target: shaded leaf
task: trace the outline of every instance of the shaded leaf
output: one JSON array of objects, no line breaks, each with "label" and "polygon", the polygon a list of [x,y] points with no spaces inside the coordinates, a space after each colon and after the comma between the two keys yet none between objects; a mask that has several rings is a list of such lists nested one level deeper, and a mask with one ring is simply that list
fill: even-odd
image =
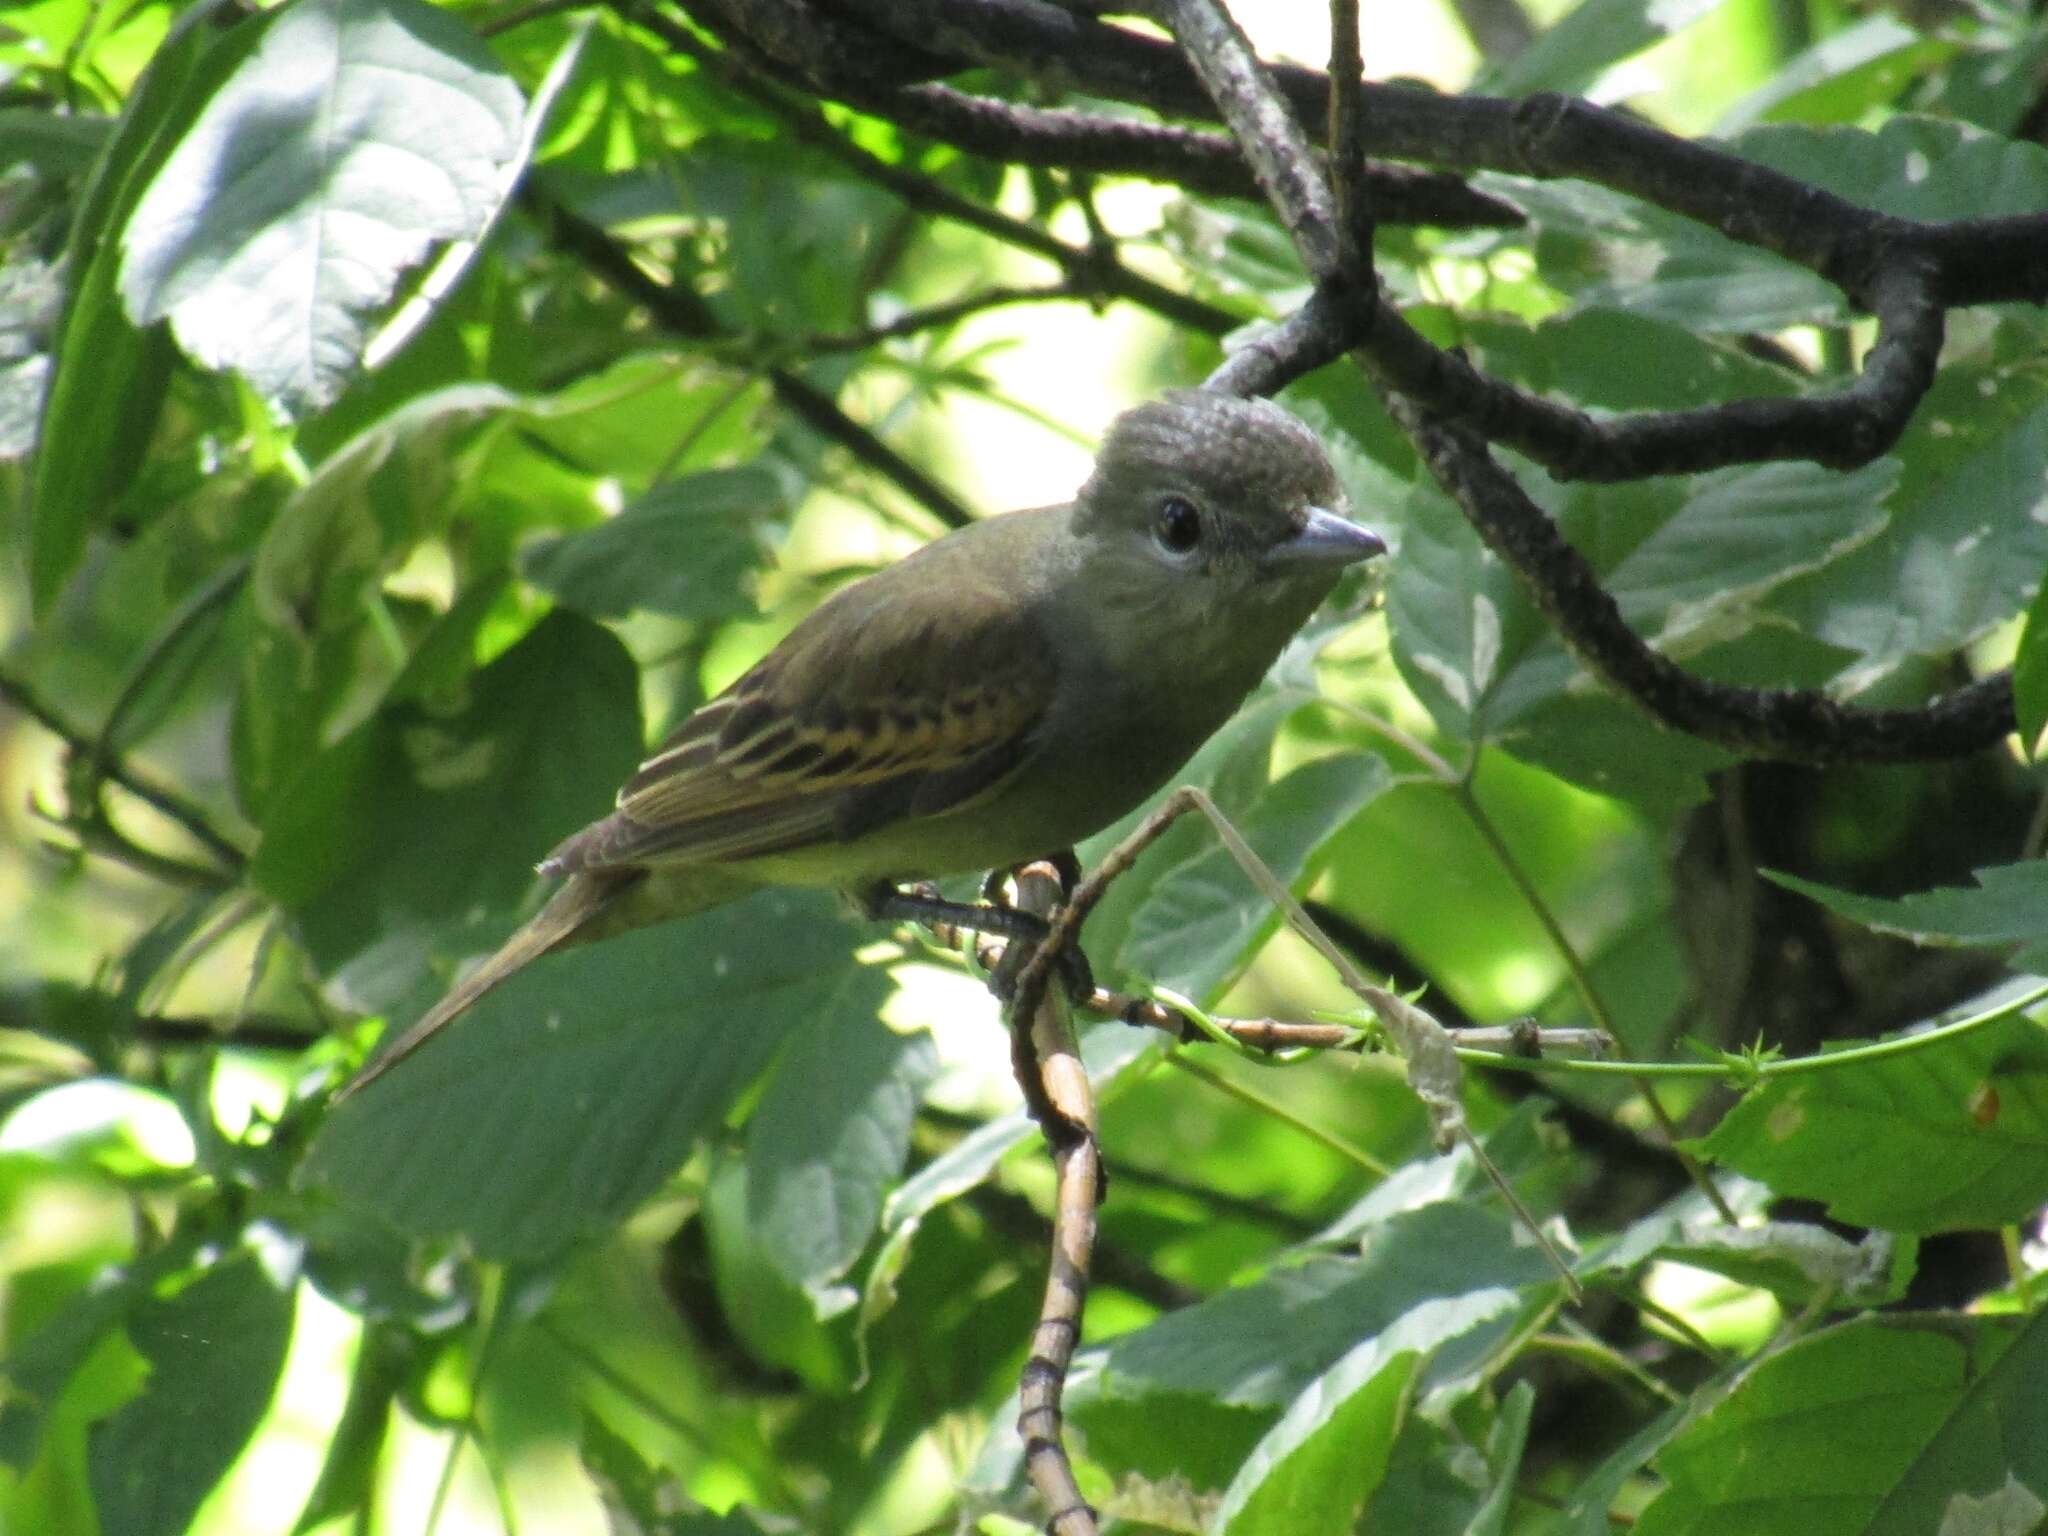
[{"label": "shaded leaf", "polygon": [[551,616],[474,679],[452,708],[414,700],[394,703],[309,764],[274,805],[251,869],[256,883],[291,914],[295,930],[320,969],[367,1013],[419,996],[433,954],[468,955],[495,942],[532,885],[531,865],[556,842],[604,810],[607,790],[628,775],[640,756],[637,676],[624,650],[608,632],[564,611]]},{"label": "shaded leaf", "polygon": [[173,353],[166,335],[133,326],[116,297],[118,234],[147,184],[214,85],[240,64],[261,33],[262,24],[251,20],[216,36],[210,22],[223,0],[206,0],[182,16],[137,82],[117,127],[100,158],[73,225],[65,262],[73,284],[54,342],[29,490],[30,588],[36,614],[45,614],[84,553],[88,534],[108,520],[142,461],[163,401]]},{"label": "shaded leaf", "polygon": [[294,1314],[293,1292],[252,1252],[244,1251],[204,1272],[169,1298],[152,1298],[129,1312],[126,1329],[151,1369],[142,1393],[95,1427],[89,1437],[89,1476],[103,1536],[156,1536],[185,1529],[203,1500],[238,1457],[265,1413],[284,1362]]},{"label": "shaded leaf", "polygon": [[2023,969],[2048,970],[2048,862],[2030,860],[2014,864],[1993,866],[1975,871],[1975,887],[1941,887],[1896,898],[1864,896],[1771,870],[1764,873],[1775,883],[1806,896],[1853,922],[1921,944],[1961,947],[2023,945],[2013,964]]},{"label": "shaded leaf", "polygon": [[459,1232],[492,1257],[544,1257],[628,1214],[716,1127],[790,1034],[817,1020],[846,1016],[872,1027],[887,983],[851,959],[855,938],[825,896],[770,890],[735,905],[545,957],[510,979],[388,1079],[340,1106],[320,1128],[302,1176],[409,1232]]},{"label": "shaded leaf", "polygon": [[765,560],[764,525],[787,514],[788,494],[780,477],[763,465],[702,472],[662,482],[617,515],[589,529],[536,543],[522,553],[522,574],[567,605],[594,617],[622,617],[634,611],[659,612],[686,619],[720,618],[753,610],[747,580]]},{"label": "shaded leaf", "polygon": [[1490,95],[1517,96],[1543,91],[1578,93],[1589,87],[1606,68],[1632,56],[1691,23],[1714,8],[1710,0],[1583,0],[1565,16],[1541,31],[1531,43],[1506,62],[1483,72],[1472,88]]}]

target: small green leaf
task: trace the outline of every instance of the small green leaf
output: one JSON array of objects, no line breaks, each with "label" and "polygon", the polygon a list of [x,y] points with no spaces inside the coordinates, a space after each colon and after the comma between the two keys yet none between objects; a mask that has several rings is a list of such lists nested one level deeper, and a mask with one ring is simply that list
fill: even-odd
[{"label": "small green leaf", "polygon": [[1547,91],[1582,93],[1607,67],[1625,60],[1690,24],[1713,7],[1711,0],[1582,0],[1563,19],[1541,31],[1532,43],[1504,64],[1485,71],[1472,88],[1489,95],[1518,96]]},{"label": "small green leaf", "polygon": [[748,1126],[746,1166],[747,1216],[772,1261],[789,1280],[811,1292],[825,1316],[852,1303],[851,1293],[826,1294],[858,1257],[875,1230],[885,1188],[899,1177],[922,1092],[938,1069],[938,1055],[927,1034],[902,1035],[885,1027],[870,1013],[838,1008],[800,1031],[777,1062]]},{"label": "small green leaf", "polygon": [[[1178,987],[1200,998],[1212,996],[1244,965],[1257,938],[1277,927],[1281,917],[1226,850],[1208,834],[1196,854],[1158,875],[1116,955],[1116,965],[1127,974]],[[1349,753],[1312,760],[1271,784],[1234,823],[1256,853],[1285,885],[1296,886],[1313,870],[1316,851],[1353,816],[1391,784],[1391,775],[1383,759]],[[1211,829],[1192,816],[1206,835]]]}]

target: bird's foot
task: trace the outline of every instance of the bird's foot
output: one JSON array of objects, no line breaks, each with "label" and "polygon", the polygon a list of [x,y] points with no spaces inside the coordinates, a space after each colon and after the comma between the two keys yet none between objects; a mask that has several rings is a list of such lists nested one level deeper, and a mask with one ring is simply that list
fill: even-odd
[{"label": "bird's foot", "polygon": [[[946,926],[1010,940],[990,979],[991,990],[1007,1004],[1030,951],[1047,939],[1050,924],[1044,919],[1003,903],[998,890],[984,886],[985,904],[947,900],[929,882],[900,888],[884,881],[854,894],[863,916],[876,921],[910,921],[929,928]],[[1096,991],[1091,965],[1078,945],[1068,945],[1056,958],[1068,999],[1077,1005],[1087,1002]],[[1061,869],[1063,881],[1071,891],[1066,869]]]}]

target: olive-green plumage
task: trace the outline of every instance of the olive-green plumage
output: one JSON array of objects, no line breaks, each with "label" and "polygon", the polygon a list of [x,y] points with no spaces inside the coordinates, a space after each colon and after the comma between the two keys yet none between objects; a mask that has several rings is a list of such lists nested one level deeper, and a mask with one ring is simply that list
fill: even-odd
[{"label": "olive-green plumage", "polygon": [[438,1003],[348,1087],[353,1093],[396,1064],[516,969],[552,949],[703,910],[768,883],[869,890],[879,882],[999,868],[1063,850],[1122,816],[1158,789],[1233,712],[1349,564],[1384,550],[1377,537],[1341,518],[1342,496],[1321,445],[1297,420],[1271,404],[1185,390],[1133,409],[1112,423],[1091,476],[1073,503],[995,517],[955,532],[831,597],[734,685],[690,716],[620,789],[616,811],[566,840],[540,866],[564,883],[540,913]]}]

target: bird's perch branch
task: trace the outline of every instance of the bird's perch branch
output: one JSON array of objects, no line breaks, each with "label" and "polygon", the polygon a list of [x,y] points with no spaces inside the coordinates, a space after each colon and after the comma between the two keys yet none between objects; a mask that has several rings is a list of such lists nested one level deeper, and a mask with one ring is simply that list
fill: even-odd
[{"label": "bird's perch branch", "polygon": [[[1046,1290],[1021,1381],[1018,1425],[1028,1475],[1050,1512],[1047,1529],[1054,1536],[1095,1536],[1099,1521],[1079,1489],[1063,1439],[1062,1397],[1080,1334],[1096,1232],[1096,1211],[1103,1185],[1092,1093],[1063,998],[1041,986],[1029,1000],[1020,989],[1011,1003],[1010,1016],[1019,1082],[1051,1148],[1057,1177],[1052,1240]],[[1063,891],[1059,873],[1049,864],[1033,864],[1017,873],[1015,906],[1043,920],[1055,911]]]}]

